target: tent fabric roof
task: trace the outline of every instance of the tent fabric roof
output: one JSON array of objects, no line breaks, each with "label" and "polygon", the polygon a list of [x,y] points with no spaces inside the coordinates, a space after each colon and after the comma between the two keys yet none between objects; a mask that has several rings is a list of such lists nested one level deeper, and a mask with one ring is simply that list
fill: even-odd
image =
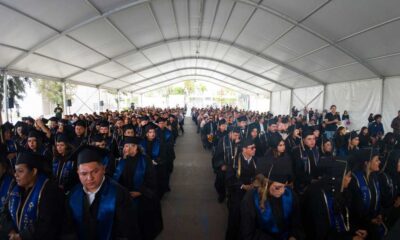
[{"label": "tent fabric roof", "polygon": [[0,0],[0,68],[12,73],[22,74],[56,80],[63,80],[84,85],[140,93],[190,78],[212,82],[252,94],[263,94],[274,91],[356,80],[400,75],[400,2],[396,0],[377,1],[370,0],[183,0],[19,0]]}]

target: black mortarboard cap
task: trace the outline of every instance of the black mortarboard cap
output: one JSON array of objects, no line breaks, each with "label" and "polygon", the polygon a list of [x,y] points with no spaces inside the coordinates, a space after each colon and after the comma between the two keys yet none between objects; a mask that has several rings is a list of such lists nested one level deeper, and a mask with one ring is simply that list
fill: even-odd
[{"label": "black mortarboard cap", "polygon": [[83,145],[74,153],[77,154],[77,165],[83,164],[85,163],[96,162],[102,164],[102,159],[104,158],[105,154],[105,150],[98,147],[87,145]]},{"label": "black mortarboard cap", "polygon": [[60,120],[56,117],[53,117],[49,118],[49,121],[57,122]]},{"label": "black mortarboard cap", "polygon": [[29,138],[34,138],[38,139],[41,138],[40,134],[37,130],[33,130],[29,132],[28,137]]},{"label": "black mortarboard cap", "polygon": [[139,144],[142,139],[137,137],[125,137],[124,140],[124,145],[127,144]]},{"label": "black mortarboard cap", "polygon": [[123,126],[123,130],[124,132],[129,129],[133,129],[134,131],[135,127],[131,124],[128,124]]},{"label": "black mortarboard cap", "polygon": [[110,125],[108,121],[102,120],[104,121],[101,121],[99,125],[101,126],[99,127],[109,127]]},{"label": "black mortarboard cap", "polygon": [[76,126],[80,126],[85,127],[87,126],[85,121],[81,120],[77,120],[74,125]]},{"label": "black mortarboard cap", "polygon": [[277,162],[276,164],[271,164],[267,172],[267,177],[269,181],[274,182],[278,182],[284,184],[292,180],[292,174],[289,164],[287,167],[283,162],[281,163]]},{"label": "black mortarboard cap", "polygon": [[245,148],[249,146],[254,144],[254,140],[251,138],[247,138],[245,139],[241,142],[242,149],[243,148]]},{"label": "black mortarboard cap", "polygon": [[58,122],[65,126],[69,124],[69,121],[65,119],[60,119]]},{"label": "black mortarboard cap", "polygon": [[238,122],[247,121],[247,117],[244,115],[243,115],[237,118],[237,120]]},{"label": "black mortarboard cap", "polygon": [[370,161],[375,156],[379,156],[379,150],[375,148],[368,148],[364,149],[360,149],[359,151],[357,151],[355,156],[358,162],[361,163]]},{"label": "black mortarboard cap", "polygon": [[152,129],[156,129],[159,127],[157,125],[151,122],[150,123],[146,125],[144,131],[145,129],[145,133],[146,133],[150,130]]},{"label": "black mortarboard cap", "polygon": [[271,138],[270,137],[270,142],[269,142],[271,147],[275,149],[277,148],[279,144],[283,139],[281,135],[279,134],[273,134]]},{"label": "black mortarboard cap", "polygon": [[157,123],[164,122],[168,121],[166,120],[168,119],[161,117],[157,119],[156,122]]},{"label": "black mortarboard cap", "polygon": [[31,152],[27,151],[23,151],[19,153],[18,154],[16,160],[16,165],[22,164],[26,164],[31,168],[43,169],[42,168],[44,160],[44,157],[38,154]]},{"label": "black mortarboard cap", "polygon": [[306,130],[302,132],[302,137],[303,139],[307,137],[307,136],[314,135],[313,131],[309,129],[306,129]]},{"label": "black mortarboard cap", "polygon": [[268,121],[268,125],[276,124],[277,122],[278,121],[274,118],[273,118],[269,120]]},{"label": "black mortarboard cap", "polygon": [[234,127],[232,130],[233,133],[241,133],[241,128],[239,127]]},{"label": "black mortarboard cap", "polygon": [[218,125],[222,125],[226,124],[226,120],[224,119],[222,119],[218,121]]},{"label": "black mortarboard cap", "polygon": [[8,130],[12,131],[14,128],[13,124],[11,124],[11,123],[7,121],[7,122],[2,125],[1,127],[3,131]]},{"label": "black mortarboard cap", "polygon": [[146,115],[145,116],[141,116],[139,119],[141,120],[139,121],[148,121],[151,119]]},{"label": "black mortarboard cap", "polygon": [[68,137],[66,136],[68,135],[62,134],[58,135],[56,138],[56,142],[61,142],[68,143],[69,141]]},{"label": "black mortarboard cap", "polygon": [[91,137],[91,142],[101,142],[106,140],[104,138],[103,135],[99,134],[95,134],[95,135]]}]

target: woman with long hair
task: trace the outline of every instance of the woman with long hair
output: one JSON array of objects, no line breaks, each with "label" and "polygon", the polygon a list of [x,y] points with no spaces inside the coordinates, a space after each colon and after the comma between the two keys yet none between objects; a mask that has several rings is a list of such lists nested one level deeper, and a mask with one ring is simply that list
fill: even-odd
[{"label": "woman with long hair", "polygon": [[378,179],[378,175],[380,170],[380,165],[379,152],[376,150],[371,148],[361,150],[356,154],[354,156],[355,158],[352,177],[349,187],[349,189],[352,195],[351,214],[354,218],[354,223],[356,228],[365,229],[368,231],[368,239],[382,239],[388,229],[384,226],[381,206],[382,202],[381,195],[381,191]]},{"label": "woman with long hair", "polygon": [[361,128],[359,135],[359,142],[360,140],[359,147],[360,149],[367,148],[369,148],[371,145],[371,139],[369,134],[368,127],[365,126]]},{"label": "woman with long hair", "polygon": [[56,142],[53,148],[54,155],[52,165],[52,173],[55,181],[60,188],[66,193],[67,193],[80,181],[76,172],[76,163],[72,157],[73,149],[65,135],[59,135],[55,142]]},{"label": "woman with long hair", "polygon": [[241,236],[243,240],[256,240],[279,239],[284,239],[295,240],[304,239],[304,235],[301,224],[300,215],[300,208],[297,197],[293,190],[287,186],[288,177],[280,167],[272,165],[269,171],[267,177],[261,174],[257,175],[253,184],[254,188],[246,193],[241,206],[241,227],[240,225]]}]

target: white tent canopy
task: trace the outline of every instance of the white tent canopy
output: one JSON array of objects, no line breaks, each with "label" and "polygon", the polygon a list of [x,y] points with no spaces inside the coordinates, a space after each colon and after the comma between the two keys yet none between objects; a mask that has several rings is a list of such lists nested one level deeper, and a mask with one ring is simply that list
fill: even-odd
[{"label": "white tent canopy", "polygon": [[128,92],[143,93],[164,85],[185,80],[185,77],[213,82],[254,95],[271,95],[272,109],[277,113],[288,113],[290,106],[324,108],[332,104],[337,104],[340,112],[347,109],[359,124],[365,123],[369,112],[382,113],[387,124],[397,111],[395,91],[399,89],[400,61],[400,2],[396,0],[295,0],[111,0],[0,0],[0,68],[10,74],[18,74]]}]

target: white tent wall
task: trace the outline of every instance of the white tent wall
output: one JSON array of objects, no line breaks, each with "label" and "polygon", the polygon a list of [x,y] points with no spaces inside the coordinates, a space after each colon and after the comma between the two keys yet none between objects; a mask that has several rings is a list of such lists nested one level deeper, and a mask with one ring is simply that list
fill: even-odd
[{"label": "white tent wall", "polygon": [[318,111],[322,112],[323,108],[323,93],[324,89],[322,85],[320,86],[311,87],[295,89],[294,88],[293,93],[292,106],[294,106],[301,111],[306,105],[308,109],[312,108],[313,110],[317,109]]},{"label": "white tent wall", "polygon": [[258,96],[250,95],[250,110],[262,112],[266,112],[270,110],[270,101],[269,96]]},{"label": "white tent wall", "polygon": [[385,79],[384,82],[384,89],[383,106],[383,110],[382,112],[384,128],[385,132],[387,132],[392,131],[391,124],[392,119],[397,116],[398,112],[400,109],[399,97],[400,85],[400,76],[396,76],[398,77],[393,77]]},{"label": "white tent wall", "polygon": [[329,109],[332,104],[337,105],[337,110],[342,116],[344,109],[349,112],[351,124],[348,128],[356,130],[360,130],[362,126],[367,126],[368,122],[367,120],[370,113],[381,113],[382,85],[382,79],[370,79],[368,80],[364,80],[347,82],[327,85],[326,87],[324,108]]},{"label": "white tent wall", "polygon": [[272,92],[271,103],[270,101],[271,106],[271,110],[274,115],[285,114],[285,115],[290,113],[291,93],[291,91],[289,90],[284,90],[282,91]]}]

